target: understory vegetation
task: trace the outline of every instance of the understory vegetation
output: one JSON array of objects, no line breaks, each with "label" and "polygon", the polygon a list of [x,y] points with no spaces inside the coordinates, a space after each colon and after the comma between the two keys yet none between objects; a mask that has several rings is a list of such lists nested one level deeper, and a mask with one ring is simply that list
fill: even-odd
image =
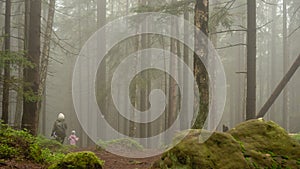
[{"label": "understory vegetation", "polygon": [[50,166],[49,168],[55,169],[70,168],[86,168],[97,169],[102,168],[104,162],[96,157],[94,153],[90,152],[70,152],[76,147],[63,145],[56,141],[48,139],[42,136],[35,137],[25,130],[16,130],[3,124],[0,121],[0,160],[8,160],[13,159],[17,161],[27,160],[35,163],[44,165],[45,167]]}]

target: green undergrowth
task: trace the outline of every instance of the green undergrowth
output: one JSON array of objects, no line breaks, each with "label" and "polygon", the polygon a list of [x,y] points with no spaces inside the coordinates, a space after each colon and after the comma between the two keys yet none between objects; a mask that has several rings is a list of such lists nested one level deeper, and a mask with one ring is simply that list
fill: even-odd
[{"label": "green undergrowth", "polygon": [[81,152],[78,152],[70,153],[65,156],[62,158],[56,163],[52,164],[49,168],[50,169],[91,169],[102,169],[104,164],[104,161],[99,159],[93,152],[85,151]]},{"label": "green undergrowth", "polygon": [[113,148],[126,149],[135,150],[139,150],[137,151],[143,150],[143,146],[139,143],[136,141],[132,139],[126,138],[121,138],[123,139],[118,139],[107,141],[99,140],[97,143],[97,149],[99,150]]},{"label": "green undergrowth", "polygon": [[5,159],[30,160],[42,164],[49,164],[63,157],[68,150],[62,145],[56,141],[47,139],[47,138],[41,136],[37,137],[32,136],[30,133],[25,130],[16,130],[9,127],[1,123],[0,130],[0,159]]},{"label": "green undergrowth", "polygon": [[35,137],[25,130],[16,130],[9,127],[0,122],[0,160],[9,160],[13,159],[17,161],[29,160],[35,163],[41,164],[46,167],[50,165],[50,168],[55,169],[79,169],[88,168],[95,169],[102,168],[104,161],[100,160],[96,157],[94,153],[90,152],[84,152],[72,153],[71,151],[77,147],[71,146],[67,146],[63,145],[55,140],[48,139],[43,136],[39,136]]}]

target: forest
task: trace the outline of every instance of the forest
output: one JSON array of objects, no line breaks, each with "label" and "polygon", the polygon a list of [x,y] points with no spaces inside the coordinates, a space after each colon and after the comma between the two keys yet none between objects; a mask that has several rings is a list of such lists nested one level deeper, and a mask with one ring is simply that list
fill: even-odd
[{"label": "forest", "polygon": [[0,164],[0,168],[46,168],[63,169],[68,168],[161,169],[190,169],[211,168],[215,169],[300,168],[300,80],[299,76],[300,54],[298,43],[300,39],[300,1],[295,0],[47,0],[0,0]]}]

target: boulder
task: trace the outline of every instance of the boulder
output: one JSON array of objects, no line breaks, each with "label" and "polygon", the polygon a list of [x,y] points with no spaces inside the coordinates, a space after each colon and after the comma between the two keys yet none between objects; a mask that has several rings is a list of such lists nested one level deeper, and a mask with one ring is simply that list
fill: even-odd
[{"label": "boulder", "polygon": [[206,133],[211,134],[207,131],[201,130],[191,130],[182,132],[174,139],[175,143],[185,132],[189,132],[178,144],[164,153],[161,158],[152,165],[152,169],[160,168],[167,169],[207,169],[242,169],[271,168],[300,168],[300,144],[295,139],[291,138],[285,130],[275,123],[271,121],[265,121],[261,119],[256,119],[244,122],[238,125],[234,128],[225,133],[215,132],[213,133],[210,138],[203,143],[200,142],[201,138],[200,133],[202,135]]}]

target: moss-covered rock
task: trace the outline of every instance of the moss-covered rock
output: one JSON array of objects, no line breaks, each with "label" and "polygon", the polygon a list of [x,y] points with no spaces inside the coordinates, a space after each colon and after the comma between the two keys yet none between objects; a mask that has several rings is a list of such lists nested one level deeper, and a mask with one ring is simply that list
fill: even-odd
[{"label": "moss-covered rock", "polygon": [[[200,135],[201,130],[191,130],[187,136],[178,144],[163,154],[161,159],[157,161],[153,164],[152,168],[175,169],[179,168],[182,169],[207,169],[205,168],[214,169],[248,169],[266,168],[269,169],[289,168],[293,169],[300,168],[300,145],[296,140],[291,138],[285,130],[275,123],[271,121],[257,120],[258,119],[244,122],[232,129],[228,132],[224,133],[215,132],[205,143],[199,143]],[[202,134],[206,132],[202,130]]]},{"label": "moss-covered rock", "polygon": [[291,138],[285,130],[274,122],[254,119],[242,123],[233,128],[229,132],[235,139],[243,143],[245,150],[244,155],[248,160],[252,166],[258,165],[259,167],[268,168],[276,167],[287,168],[300,168],[297,162],[300,158],[300,144],[296,140]]},{"label": "moss-covered rock", "polygon": [[244,169],[249,168],[246,160],[243,155],[242,150],[240,143],[235,140],[230,134],[226,133],[213,133],[211,137],[207,141],[203,143],[199,143],[201,130],[190,130],[189,134],[178,144],[165,153],[163,155],[161,159],[154,164],[152,168],[170,168],[175,169],[180,168],[185,169],[220,168],[225,168],[238,169],[242,168]]},{"label": "moss-covered rock", "polygon": [[104,164],[104,161],[100,160],[93,152],[85,151],[81,152],[77,152],[71,153],[68,154],[57,163],[50,166],[48,169],[87,169],[85,168],[92,169],[102,169]]}]

